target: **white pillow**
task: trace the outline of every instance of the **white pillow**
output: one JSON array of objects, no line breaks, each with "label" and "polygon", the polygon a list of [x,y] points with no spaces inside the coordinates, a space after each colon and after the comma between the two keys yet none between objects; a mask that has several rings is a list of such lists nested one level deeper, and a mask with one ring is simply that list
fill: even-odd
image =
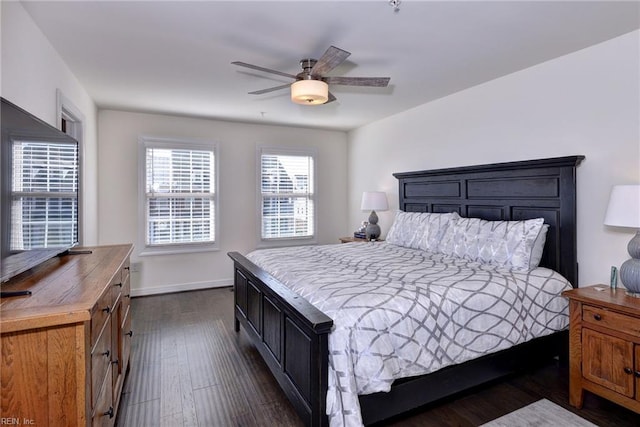
[{"label": "white pillow", "polygon": [[394,221],[386,237],[387,242],[400,246],[428,251],[435,251],[451,221],[455,221],[460,216],[455,212],[447,213],[405,212],[398,211]]},{"label": "white pillow", "polygon": [[443,254],[520,271],[528,271],[537,266],[540,261],[546,237],[546,229],[543,218],[515,221],[489,221],[477,218],[460,218],[447,229],[438,249]]},{"label": "white pillow", "polygon": [[529,271],[539,266],[541,261],[546,240],[546,236],[549,228],[549,224],[543,224],[539,233],[535,241],[531,252],[531,256],[529,266]]}]

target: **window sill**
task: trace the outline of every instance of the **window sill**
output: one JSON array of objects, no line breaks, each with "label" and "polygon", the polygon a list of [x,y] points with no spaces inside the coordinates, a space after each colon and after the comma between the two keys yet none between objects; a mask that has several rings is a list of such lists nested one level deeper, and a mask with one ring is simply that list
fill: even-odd
[{"label": "window sill", "polygon": [[297,246],[314,245],[318,243],[315,237],[313,238],[289,238],[266,240],[260,240],[257,245],[257,248],[261,249],[266,248],[286,247],[291,246]]},{"label": "window sill", "polygon": [[165,255],[188,254],[193,253],[216,252],[220,250],[217,245],[201,245],[194,246],[188,245],[190,246],[175,246],[153,247],[145,247],[139,255],[140,257],[151,256]]}]

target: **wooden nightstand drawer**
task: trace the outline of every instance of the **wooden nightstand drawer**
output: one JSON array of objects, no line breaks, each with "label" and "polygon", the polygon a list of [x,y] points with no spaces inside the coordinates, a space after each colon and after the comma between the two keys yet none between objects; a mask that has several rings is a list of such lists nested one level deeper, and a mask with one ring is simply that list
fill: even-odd
[{"label": "wooden nightstand drawer", "polygon": [[583,305],[582,319],[585,323],[597,325],[627,334],[640,337],[640,318],[629,316],[624,314],[615,312],[599,307],[587,305]]}]

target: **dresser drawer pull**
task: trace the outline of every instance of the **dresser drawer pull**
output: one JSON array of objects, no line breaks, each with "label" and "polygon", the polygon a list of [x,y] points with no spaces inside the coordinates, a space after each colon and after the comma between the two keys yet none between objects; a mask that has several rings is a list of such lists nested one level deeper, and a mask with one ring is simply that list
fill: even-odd
[{"label": "dresser drawer pull", "polygon": [[133,335],[133,331],[131,330],[128,332],[124,334],[130,337],[134,336]]},{"label": "dresser drawer pull", "polygon": [[119,360],[117,359],[113,360],[111,363],[114,365],[115,365],[119,364]]},{"label": "dresser drawer pull", "polygon": [[111,307],[107,306],[101,310],[106,313],[107,313],[107,314],[111,312]]},{"label": "dresser drawer pull", "polygon": [[594,314],[593,317],[596,321],[600,321],[602,318],[600,314]]},{"label": "dresser drawer pull", "polygon": [[110,356],[110,352],[108,349],[107,351],[102,353],[102,355],[108,358]]},{"label": "dresser drawer pull", "polygon": [[115,286],[122,288],[122,284],[123,285],[120,281],[120,283],[117,283],[112,286],[117,287]]},{"label": "dresser drawer pull", "polygon": [[125,297],[127,298],[131,298],[130,294],[126,294]]},{"label": "dresser drawer pull", "polygon": [[628,374],[632,374],[633,372],[633,370],[631,368],[627,367],[625,367],[624,370],[625,373]]},{"label": "dresser drawer pull", "polygon": [[130,266],[126,266],[125,268],[124,266],[124,270],[130,270]]},{"label": "dresser drawer pull", "polygon": [[113,418],[114,414],[114,410],[113,407],[110,406],[108,411],[103,414],[103,415],[107,416],[108,415],[110,419]]},{"label": "dresser drawer pull", "polygon": [[640,378],[640,371],[635,371],[634,373],[635,377]]}]

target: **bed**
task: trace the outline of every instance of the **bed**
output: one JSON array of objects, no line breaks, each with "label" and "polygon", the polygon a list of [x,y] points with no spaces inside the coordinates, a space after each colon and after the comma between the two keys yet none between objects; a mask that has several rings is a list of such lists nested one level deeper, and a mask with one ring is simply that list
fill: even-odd
[{"label": "bed", "polygon": [[[520,221],[543,218],[548,228],[539,266],[561,273],[573,286],[577,287],[575,180],[577,166],[584,156],[567,157],[393,174],[399,181],[399,209],[404,212],[454,213],[465,218],[478,218],[491,221]],[[244,328],[303,421],[308,425],[328,425],[327,406],[327,392],[336,389],[335,372],[335,357],[329,355],[331,331],[340,329],[341,321],[328,305],[326,310],[332,317],[317,308],[323,301],[313,303],[292,290],[291,278],[297,266],[293,265],[270,274],[258,265],[266,265],[283,254],[265,252],[250,255],[254,260],[232,251],[229,255],[234,261],[235,329]],[[498,347],[490,354],[442,367],[426,374],[415,371],[410,377],[393,381],[389,391],[357,395],[361,418],[357,423],[371,424],[508,374],[559,354],[566,345],[566,330],[525,341],[513,340],[516,345],[506,348]],[[350,251],[383,251],[373,256],[383,263],[388,257],[384,251],[397,251],[401,249],[389,243],[336,244],[341,262],[351,257]],[[414,258],[421,256],[418,250],[410,248],[402,251],[403,269]],[[326,250],[321,247],[299,249],[304,255],[305,251]],[[308,283],[315,281],[305,272]],[[370,278],[372,287],[379,278]],[[332,256],[328,253],[322,253],[324,259]],[[347,416],[345,424],[353,423]],[[331,412],[334,405],[329,398]]]}]

